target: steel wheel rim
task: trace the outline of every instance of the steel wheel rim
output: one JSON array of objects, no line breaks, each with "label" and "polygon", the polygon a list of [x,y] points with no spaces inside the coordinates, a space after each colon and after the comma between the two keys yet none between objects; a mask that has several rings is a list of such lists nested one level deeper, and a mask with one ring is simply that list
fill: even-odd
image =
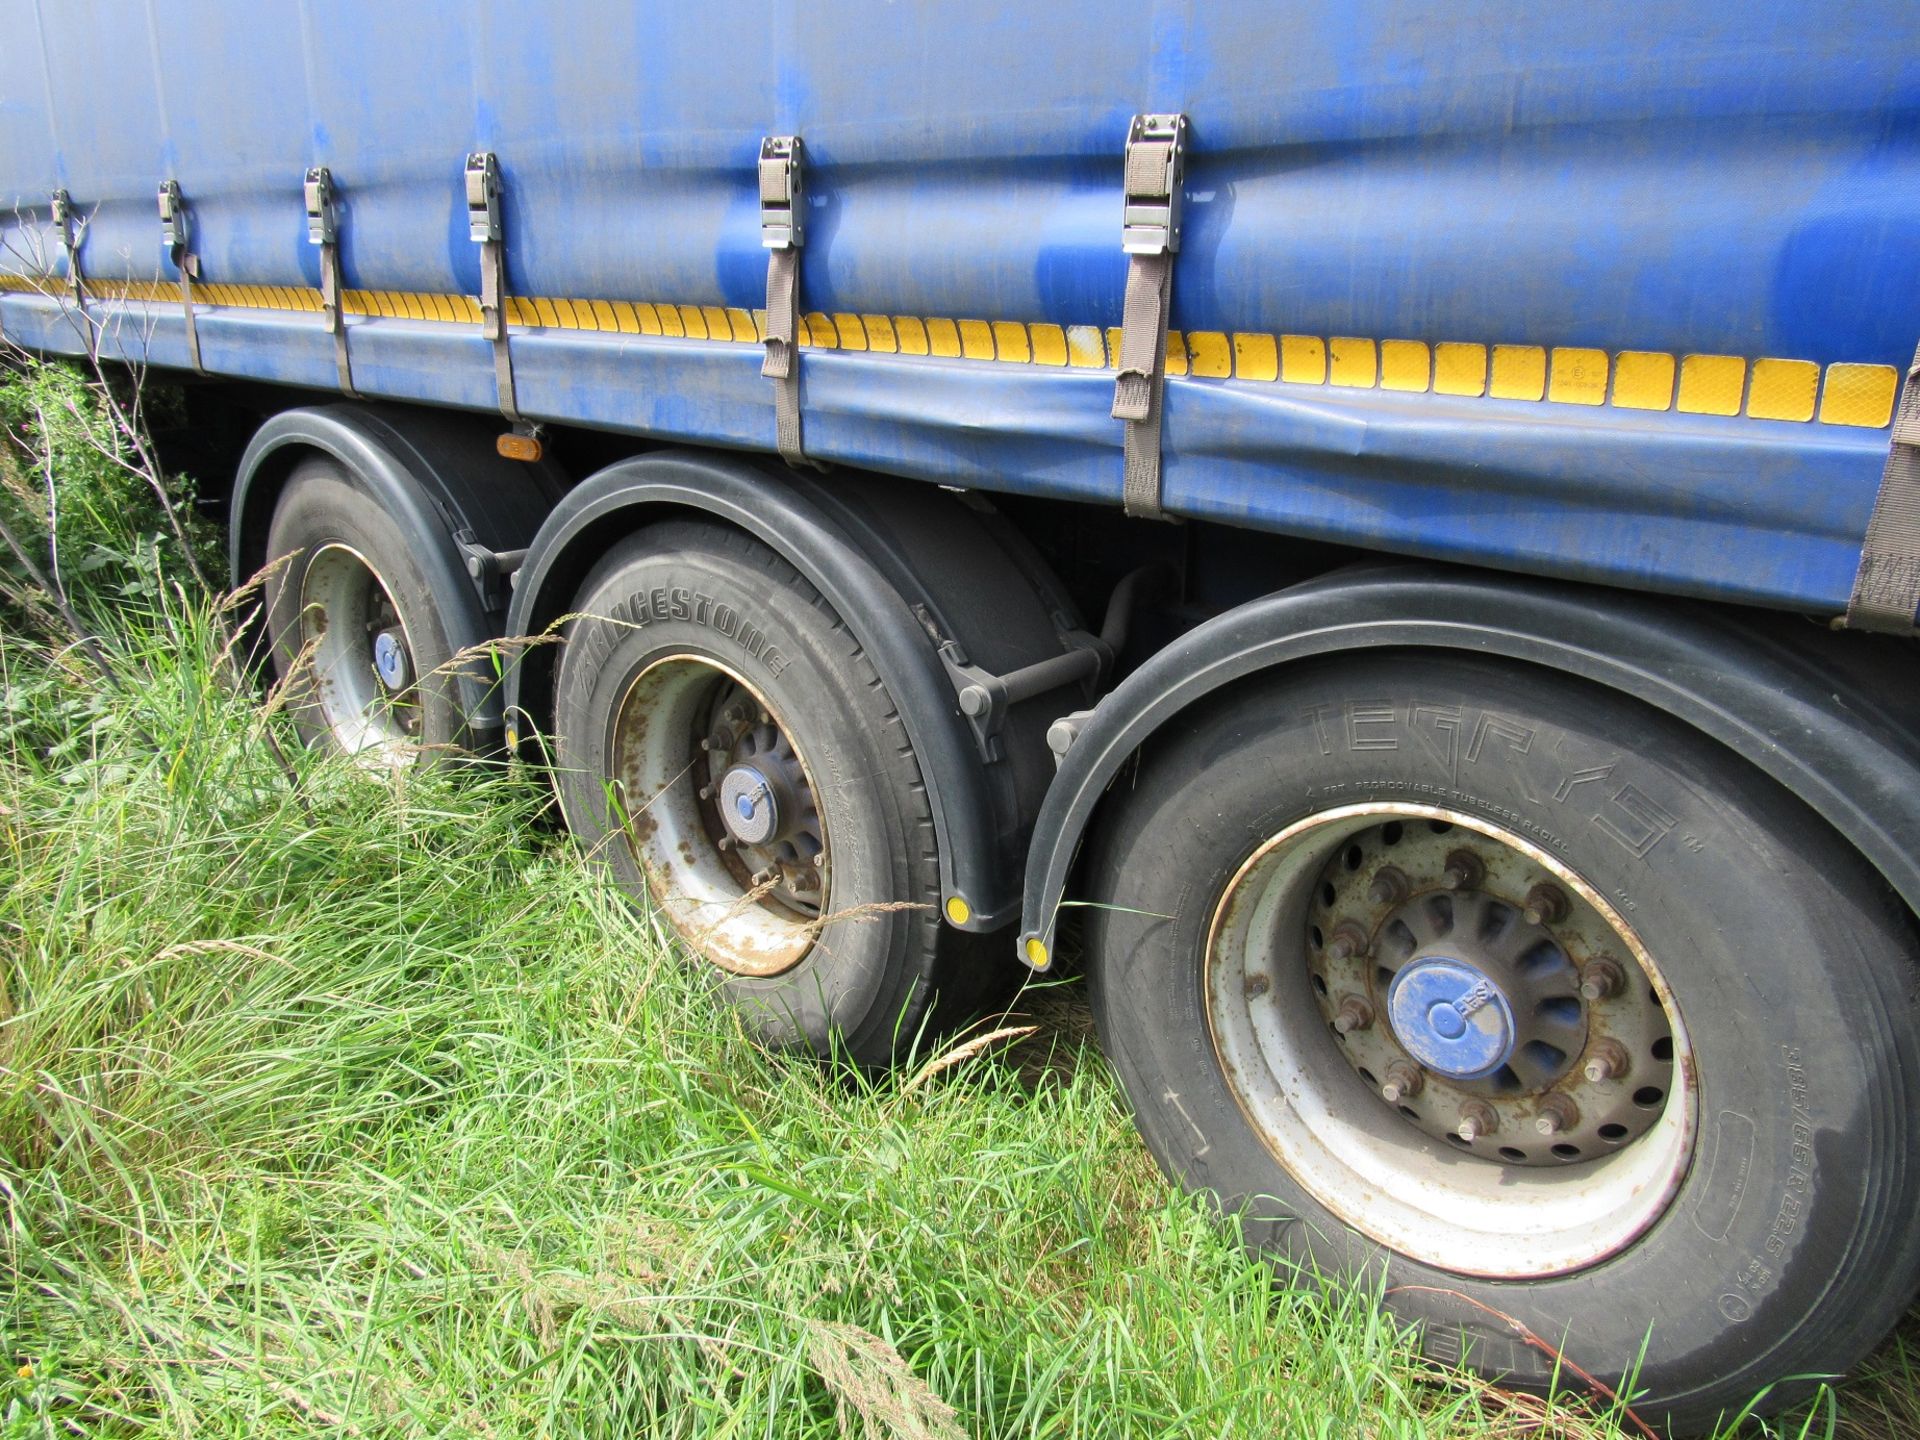
[{"label": "steel wheel rim", "polygon": [[340,542],[318,547],[302,573],[299,626],[301,647],[312,676],[312,704],[340,748],[350,754],[402,759],[419,741],[423,724],[413,646],[404,619],[383,578],[362,553]]},{"label": "steel wheel rim", "polygon": [[656,902],[683,937],[722,971],[746,977],[769,978],[791,970],[808,955],[827,916],[832,880],[831,853],[812,768],[781,713],[738,672],[709,656],[678,652],[650,661],[632,681],[610,720],[606,751],[617,822]]},{"label": "steel wheel rim", "polygon": [[[1698,1097],[1691,1051],[1670,989],[1636,934],[1598,891],[1524,837],[1460,812],[1419,805],[1375,804],[1336,808],[1305,818],[1269,839],[1244,862],[1223,891],[1210,925],[1203,983],[1211,1041],[1230,1088],[1255,1134],[1296,1181],[1342,1221],[1386,1246],[1436,1268],[1488,1278],[1540,1277],[1577,1270],[1619,1252],[1660,1218],[1684,1177],[1695,1143]],[[1310,937],[1326,868],[1363,836],[1392,824],[1455,829],[1472,850],[1497,858],[1484,893],[1496,893],[1515,871],[1562,888],[1571,909],[1604,918],[1626,980],[1619,997],[1655,1006],[1668,1025],[1669,1056],[1650,1124],[1613,1149],[1557,1165],[1508,1163],[1484,1135],[1446,1143],[1367,1084],[1329,1020],[1346,997],[1316,994]],[[1580,1068],[1578,1084],[1622,1086],[1629,1097],[1654,1089],[1633,1076],[1593,1083]],[[1443,1086],[1467,1085],[1444,1072],[1428,1071]],[[1663,1063],[1646,1056],[1640,1080]],[[1371,1023],[1393,1026],[1393,1017],[1376,1015]]]}]

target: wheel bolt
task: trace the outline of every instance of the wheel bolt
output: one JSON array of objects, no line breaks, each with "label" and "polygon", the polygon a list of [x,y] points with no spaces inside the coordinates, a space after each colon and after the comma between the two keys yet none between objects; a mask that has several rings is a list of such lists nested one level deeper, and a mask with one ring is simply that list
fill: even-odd
[{"label": "wheel bolt", "polygon": [[1369,887],[1368,900],[1376,906],[1397,906],[1407,895],[1410,887],[1405,873],[1393,865],[1385,865],[1376,873]]},{"label": "wheel bolt", "polygon": [[1245,996],[1249,999],[1255,999],[1264,995],[1269,991],[1271,984],[1269,977],[1264,974],[1255,973],[1246,977],[1243,986]]},{"label": "wheel bolt", "polygon": [[1448,890],[1477,889],[1485,877],[1485,865],[1473,852],[1458,848],[1448,854],[1442,877],[1442,883]]},{"label": "wheel bolt", "polygon": [[733,725],[744,725],[749,717],[749,711],[743,703],[735,702],[727,707],[722,714],[723,721]]},{"label": "wheel bolt", "polygon": [[1610,998],[1619,993],[1624,986],[1625,976],[1618,963],[1606,957],[1600,957],[1589,962],[1580,972],[1580,995],[1588,1001],[1598,1001]]},{"label": "wheel bolt", "polygon": [[1347,995],[1341,1002],[1332,1021],[1335,1030],[1342,1035],[1369,1028],[1372,1024],[1374,1017],[1372,1008],[1366,1000],[1356,995]]},{"label": "wheel bolt", "polygon": [[770,884],[774,879],[776,871],[769,867],[756,872],[751,876],[752,882],[755,886]]},{"label": "wheel bolt", "polygon": [[1381,1094],[1388,1103],[1397,1105],[1418,1095],[1424,1084],[1424,1073],[1418,1066],[1405,1061],[1396,1061],[1387,1067],[1385,1080],[1381,1088]]},{"label": "wheel bolt", "polygon": [[1327,947],[1327,958],[1337,963],[1353,957],[1366,955],[1371,950],[1371,941],[1366,931],[1353,920],[1344,920],[1334,928]]},{"label": "wheel bolt", "polygon": [[1619,1041],[1611,1038],[1602,1038],[1591,1047],[1583,1072],[1588,1082],[1599,1083],[1620,1079],[1627,1074],[1631,1063],[1629,1053]]},{"label": "wheel bolt", "polygon": [[1498,1128],[1498,1119],[1491,1107],[1482,1102],[1474,1101],[1462,1106],[1456,1130],[1461,1139],[1470,1143],[1496,1133]]},{"label": "wheel bolt", "polygon": [[716,848],[723,852],[730,850],[733,846],[734,842],[731,836],[727,835],[723,835],[716,840]]},{"label": "wheel bolt", "polygon": [[1579,1110],[1573,1101],[1563,1093],[1553,1092],[1542,1098],[1534,1122],[1534,1127],[1540,1134],[1548,1136],[1564,1132],[1579,1123]]},{"label": "wheel bolt", "polygon": [[1527,924],[1535,926],[1557,923],[1566,917],[1569,909],[1569,903],[1564,891],[1549,883],[1540,883],[1532,887],[1527,894],[1523,913]]},{"label": "wheel bolt", "polygon": [[813,856],[812,862],[815,867],[823,867],[826,863],[826,858],[823,850]]},{"label": "wheel bolt", "polygon": [[707,801],[711,799],[713,795],[713,787],[709,785],[699,787],[697,794],[700,801]]}]

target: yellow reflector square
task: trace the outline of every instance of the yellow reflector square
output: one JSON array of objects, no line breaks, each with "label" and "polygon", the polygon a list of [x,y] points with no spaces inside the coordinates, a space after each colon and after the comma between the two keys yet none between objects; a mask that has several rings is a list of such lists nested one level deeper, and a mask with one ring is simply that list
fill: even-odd
[{"label": "yellow reflector square", "polygon": [[1381,343],[1380,352],[1381,385],[1383,389],[1423,393],[1429,388],[1431,365],[1430,348],[1423,342],[1402,340],[1388,340]]},{"label": "yellow reflector square", "polygon": [[1548,399],[1555,402],[1596,406],[1603,404],[1606,398],[1609,364],[1607,353],[1598,349],[1566,347],[1553,349]]},{"label": "yellow reflector square", "polygon": [[1677,364],[1673,355],[1657,352],[1624,351],[1616,357],[1612,402],[1619,408],[1664,411],[1671,407]]},{"label": "yellow reflector square", "polygon": [[1234,374],[1241,380],[1273,381],[1279,377],[1278,351],[1273,335],[1260,333],[1235,333],[1233,337],[1234,355]]},{"label": "yellow reflector square", "polygon": [[1740,357],[1712,355],[1687,355],[1681,361],[1677,409],[1682,412],[1730,416],[1740,413],[1747,363]]},{"label": "yellow reflector square", "polygon": [[1493,351],[1491,380],[1488,392],[1492,397],[1534,401],[1542,399],[1545,391],[1546,355],[1544,348],[1535,346],[1496,345]]},{"label": "yellow reflector square", "polygon": [[1898,386],[1898,373],[1891,366],[1836,363],[1827,367],[1825,392],[1820,409],[1820,420],[1825,423],[1877,428],[1887,425],[1891,419]]},{"label": "yellow reflector square", "polygon": [[1356,388],[1373,388],[1377,382],[1377,359],[1375,342],[1370,339],[1351,337],[1331,337],[1329,341],[1329,377],[1332,385]]},{"label": "yellow reflector square", "polygon": [[1211,378],[1229,378],[1232,373],[1231,349],[1227,336],[1221,332],[1188,332],[1186,338],[1189,352],[1191,373],[1196,377]]},{"label": "yellow reflector square", "polygon": [[1068,345],[1065,332],[1058,324],[1036,323],[1028,327],[1034,363],[1051,366],[1064,366],[1068,364]]},{"label": "yellow reflector square", "polygon": [[1486,393],[1488,354],[1485,345],[1448,342],[1436,345],[1434,351],[1434,389],[1436,393],[1477,397]]},{"label": "yellow reflector square", "polygon": [[1282,335],[1281,340],[1281,380],[1290,383],[1321,385],[1326,382],[1327,360],[1325,341],[1315,336]]},{"label": "yellow reflector square", "polygon": [[1780,359],[1758,359],[1754,363],[1746,410],[1750,417],[1803,422],[1813,418],[1820,370],[1814,362]]}]

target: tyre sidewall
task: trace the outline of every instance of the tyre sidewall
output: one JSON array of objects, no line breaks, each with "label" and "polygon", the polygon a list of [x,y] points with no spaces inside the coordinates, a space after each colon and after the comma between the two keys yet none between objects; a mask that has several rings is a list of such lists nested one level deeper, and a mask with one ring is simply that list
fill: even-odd
[{"label": "tyre sidewall", "polygon": [[[1615,1375],[1652,1327],[1643,1382],[1679,1413],[1703,1417],[1777,1377],[1761,1367],[1774,1343],[1826,1298],[1845,1248],[1865,1246],[1875,1126],[1860,1123],[1913,1034],[1886,1019],[1910,1003],[1894,975],[1902,941],[1879,897],[1841,884],[1783,837],[1812,835],[1812,857],[1835,850],[1804,812],[1662,718],[1577,684],[1549,688],[1498,667],[1399,656],[1311,670],[1249,690],[1163,740],[1146,762],[1119,833],[1096,861],[1095,892],[1117,908],[1097,915],[1095,1007],[1152,1149],[1178,1176],[1244,1216],[1251,1243],[1330,1275],[1384,1284],[1396,1312],[1429,1325],[1429,1347],[1443,1358],[1464,1332],[1479,1367],[1540,1383],[1550,1362],[1473,1304],[1513,1317],[1595,1373]],[[1309,813],[1375,800],[1444,806],[1525,836],[1595,886],[1640,934],[1671,988],[1699,1064],[1698,1136],[1692,1165],[1667,1211],[1617,1256],[1569,1275],[1522,1284],[1471,1279],[1406,1260],[1351,1231],[1292,1182],[1245,1121],[1212,1050],[1202,994],[1202,954],[1215,903],[1239,865],[1261,843]],[[1852,1358],[1856,1337],[1824,1341],[1839,1365]],[[1697,1376],[1737,1377],[1702,1391]]]},{"label": "tyre sidewall", "polygon": [[296,666],[301,647],[300,598],[311,558],[330,544],[346,545],[361,555],[385,585],[403,622],[417,672],[421,712],[421,744],[428,750],[463,747],[467,741],[457,679],[451,672],[452,646],[430,586],[395,519],[332,461],[317,458],[304,461],[291,472],[277,502],[269,532],[269,557],[280,563],[264,583],[274,669],[288,691],[288,709],[304,741],[312,747],[338,748],[332,732],[313,697],[314,681],[308,666]]}]

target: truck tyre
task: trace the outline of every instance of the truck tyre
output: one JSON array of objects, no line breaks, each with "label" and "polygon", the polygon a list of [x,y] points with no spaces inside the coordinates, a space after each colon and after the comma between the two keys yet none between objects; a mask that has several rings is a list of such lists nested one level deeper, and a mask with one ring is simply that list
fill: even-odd
[{"label": "truck tyre", "polygon": [[1641,1417],[1684,1434],[1772,1387],[1768,1409],[1843,1371],[1891,1328],[1920,1280],[1914,1088],[1920,1062],[1911,920],[1853,853],[1796,801],[1703,737],[1626,699],[1566,678],[1474,658],[1385,651],[1261,678],[1163,732],[1103,816],[1088,940],[1095,1016],[1150,1148],[1168,1173],[1241,1218],[1252,1247],[1336,1283],[1378,1284],[1392,1313],[1419,1326],[1427,1353],[1529,1389],[1554,1382],[1554,1354],[1627,1393]]},{"label": "truck tyre", "polygon": [[658,907],[762,1038],[878,1066],[968,1011],[995,977],[1013,970],[976,937],[941,924],[938,858],[930,807],[910,743],[884,683],[852,635],[806,581],[765,545],[722,526],[676,520],[651,526],[617,545],[585,580],[565,632],[556,685],[555,752],[558,790],[569,828],[636,902]]},{"label": "truck tyre", "polygon": [[376,763],[405,764],[434,752],[459,748],[465,743],[457,680],[449,671],[453,650],[429,586],[403,533],[386,510],[356,485],[334,460],[317,456],[299,462],[284,483],[269,526],[268,555],[282,564],[266,580],[265,595],[275,671],[286,691],[289,714],[308,745],[363,756]]}]

